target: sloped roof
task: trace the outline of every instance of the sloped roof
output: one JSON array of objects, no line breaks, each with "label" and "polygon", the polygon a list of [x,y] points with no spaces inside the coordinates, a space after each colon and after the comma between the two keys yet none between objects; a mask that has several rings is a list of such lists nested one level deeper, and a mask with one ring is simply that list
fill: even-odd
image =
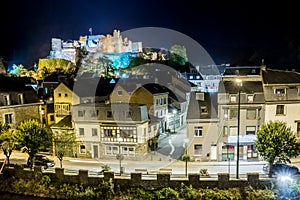
[{"label": "sloped roof", "polygon": [[65,117],[57,123],[52,125],[51,127],[54,128],[72,128],[71,115],[69,115]]},{"label": "sloped roof", "polygon": [[260,81],[243,81],[241,87],[238,87],[234,81],[221,81],[219,85],[219,92],[222,93],[238,93],[238,89],[240,89],[240,91],[251,94],[252,93],[258,93],[263,92],[262,82]]},{"label": "sloped roof", "polygon": [[223,74],[224,76],[233,75],[239,75],[243,76],[250,75],[260,75],[260,66],[228,66],[230,67],[226,67],[224,72]]},{"label": "sloped roof", "polygon": [[262,76],[264,84],[291,84],[296,83],[300,84],[300,73],[298,72],[291,71],[277,70],[272,69],[268,69],[266,70],[262,70]]},{"label": "sloped roof", "polygon": [[106,96],[110,94],[113,90],[115,86],[115,83],[110,83],[111,79],[112,78],[102,78],[96,77],[94,78],[83,78],[79,79],[74,83],[73,88],[73,92],[77,94],[80,97]]},{"label": "sloped roof", "polygon": [[[197,100],[196,97],[196,93],[198,92],[191,92],[189,105],[188,108],[187,115],[187,119],[213,119],[217,118],[217,108],[218,110],[217,101],[217,94],[215,93],[203,93],[204,95],[204,100]],[[207,109],[207,114],[203,113],[201,113],[201,107],[204,107],[204,105]]]}]

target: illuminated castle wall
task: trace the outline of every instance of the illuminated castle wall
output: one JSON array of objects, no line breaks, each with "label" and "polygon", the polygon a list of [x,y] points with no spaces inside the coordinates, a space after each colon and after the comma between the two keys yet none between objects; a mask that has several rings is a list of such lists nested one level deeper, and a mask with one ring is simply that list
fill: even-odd
[{"label": "illuminated castle wall", "polygon": [[80,47],[85,47],[89,53],[93,53],[100,52],[106,55],[107,59],[111,57],[112,62],[115,63],[115,68],[122,67],[122,64],[116,64],[122,62],[117,59],[123,60],[130,54],[134,55],[142,51],[142,42],[133,42],[127,38],[122,37],[119,30],[114,30],[113,35],[107,34],[106,36],[102,35],[94,35],[80,36],[79,40],[72,40],[64,41],[58,38],[52,38],[52,47],[50,53],[49,58],[59,58],[68,60],[76,64],[76,57],[77,53],[76,49]]}]

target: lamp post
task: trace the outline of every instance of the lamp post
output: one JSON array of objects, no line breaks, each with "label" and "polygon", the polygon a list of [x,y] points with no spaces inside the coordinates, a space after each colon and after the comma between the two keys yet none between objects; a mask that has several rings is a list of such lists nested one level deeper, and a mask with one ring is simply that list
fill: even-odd
[{"label": "lamp post", "polygon": [[175,118],[177,111],[176,109],[173,109],[172,113],[173,111],[173,128],[174,132],[173,130],[174,134],[175,132],[176,119]]},{"label": "lamp post", "polygon": [[236,169],[236,179],[239,179],[239,143],[240,127],[240,91],[242,84],[242,80],[240,79],[236,79],[236,82],[238,90],[238,111],[237,116],[238,120],[237,127],[237,152]]},{"label": "lamp post", "polygon": [[123,140],[123,138],[122,137],[118,137],[117,139],[119,148],[119,152],[117,157],[119,160],[119,164],[120,170],[119,168],[120,174],[121,176],[122,173],[122,167],[121,163],[123,156],[122,158],[121,149],[121,143]]}]

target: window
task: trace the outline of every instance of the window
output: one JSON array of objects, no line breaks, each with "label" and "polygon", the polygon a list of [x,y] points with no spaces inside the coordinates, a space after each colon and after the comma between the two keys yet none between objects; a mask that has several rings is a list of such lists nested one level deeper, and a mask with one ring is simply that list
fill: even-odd
[{"label": "window", "polygon": [[247,109],[247,115],[246,113],[247,120],[252,120],[256,119],[256,110],[254,109]]},{"label": "window", "polygon": [[276,108],[276,115],[284,115],[284,105],[277,105]]},{"label": "window", "polygon": [[236,109],[231,109],[229,115],[230,113],[230,120],[237,120],[238,110]]},{"label": "window", "polygon": [[247,95],[247,103],[253,103],[254,99],[254,95]]},{"label": "window", "polygon": [[297,122],[297,136],[300,137],[300,122]]},{"label": "window", "polygon": [[285,89],[283,88],[279,88],[275,89],[275,94],[280,95],[281,94],[285,94]]},{"label": "window", "polygon": [[118,153],[118,147],[116,146],[108,146],[107,144],[106,149],[106,154],[109,155],[117,155]]},{"label": "window", "polygon": [[4,106],[7,106],[11,104],[10,100],[10,96],[9,95],[5,95],[3,96],[4,100]]},{"label": "window", "polygon": [[223,128],[223,137],[227,137],[228,135],[228,128],[229,127],[225,126]]},{"label": "window", "polygon": [[208,114],[208,111],[206,106],[201,106],[201,114]]},{"label": "window", "polygon": [[61,97],[61,93],[58,93],[58,96]]},{"label": "window", "polygon": [[79,128],[79,135],[82,136],[84,135],[84,128]]},{"label": "window", "polygon": [[50,115],[50,121],[54,121],[54,115]]},{"label": "window", "polygon": [[254,126],[247,126],[246,129],[246,135],[255,135],[256,129],[256,127]]},{"label": "window", "polygon": [[128,151],[129,156],[134,156],[135,155],[135,151],[134,147],[130,147],[129,146]]},{"label": "window", "polygon": [[232,136],[236,136],[237,134],[237,128],[238,130],[237,126],[230,126],[229,129],[229,135]]},{"label": "window", "polygon": [[96,128],[92,128],[92,136],[97,136],[97,129]]},{"label": "window", "polygon": [[224,109],[224,120],[228,120],[228,109]]},{"label": "window", "polygon": [[230,103],[237,103],[237,96],[235,95],[230,95]]},{"label": "window", "polygon": [[194,147],[194,155],[197,156],[201,156],[202,154],[202,144],[195,144]]},{"label": "window", "polygon": [[23,94],[18,94],[18,103],[20,104],[24,104]]},{"label": "window", "polygon": [[202,137],[202,135],[203,127],[201,126],[198,126],[194,127],[194,129],[196,138],[197,137]]},{"label": "window", "polygon": [[107,111],[107,118],[112,118],[112,111]]},{"label": "window", "polygon": [[65,97],[68,97],[68,95],[69,94],[65,93]]},{"label": "window", "polygon": [[13,124],[13,114],[11,113],[7,114],[5,114],[4,117],[5,123],[9,124]]},{"label": "window", "polygon": [[82,154],[86,153],[86,149],[85,145],[80,145],[80,153]]},{"label": "window", "polygon": [[131,118],[132,116],[132,112],[131,111],[127,111],[126,114],[126,118]]},{"label": "window", "polygon": [[81,110],[79,110],[78,113],[78,117],[84,117],[85,112]]},{"label": "window", "polygon": [[117,93],[118,96],[122,96],[122,90],[118,90]]}]

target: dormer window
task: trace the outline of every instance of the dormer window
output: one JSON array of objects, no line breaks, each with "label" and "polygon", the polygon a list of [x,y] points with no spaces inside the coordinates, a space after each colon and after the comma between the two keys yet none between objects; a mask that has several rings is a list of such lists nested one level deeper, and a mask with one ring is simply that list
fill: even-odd
[{"label": "dormer window", "polygon": [[285,95],[286,91],[286,89],[284,88],[277,88],[276,90],[275,88],[275,92],[274,90],[275,94],[280,95]]},{"label": "dormer window", "polygon": [[206,106],[201,106],[201,114],[208,114],[208,111]]},{"label": "dormer window", "polygon": [[253,103],[254,97],[254,95],[247,95],[247,103]]},{"label": "dormer window", "polygon": [[237,103],[237,95],[230,95],[230,103]]},{"label": "dormer window", "polygon": [[8,94],[3,96],[4,106],[6,106],[11,105],[10,98],[10,96]]}]

